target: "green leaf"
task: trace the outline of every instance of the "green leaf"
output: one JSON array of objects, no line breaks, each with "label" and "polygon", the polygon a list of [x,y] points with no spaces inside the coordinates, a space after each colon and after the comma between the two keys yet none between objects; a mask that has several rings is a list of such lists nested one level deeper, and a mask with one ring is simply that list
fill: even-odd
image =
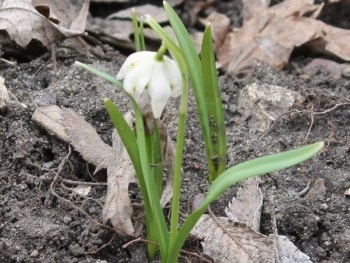
[{"label": "green leaf", "polygon": [[210,174],[215,174],[217,169],[215,163],[217,159],[215,155],[215,151],[210,131],[210,120],[211,118],[208,112],[208,107],[207,103],[213,98],[206,96],[204,89],[204,83],[203,78],[202,65],[194,45],[191,38],[182,22],[176,13],[168,3],[164,1],[163,3],[169,19],[171,25],[176,36],[180,46],[185,58],[191,81],[195,97],[198,112],[204,141],[206,150],[207,159],[209,170],[209,178],[215,177]]},{"label": "green leaf", "polygon": [[177,257],[181,248],[189,234],[201,216],[206,210],[209,204],[218,198],[226,189],[240,181],[255,176],[262,175],[286,168],[293,166],[310,158],[320,151],[325,143],[322,142],[318,142],[313,144],[285,152],[275,154],[250,160],[234,166],[222,173],[212,184],[201,206],[188,217],[182,226],[177,236],[177,239],[174,245],[170,249],[168,263],[177,263]]},{"label": "green leaf", "polygon": [[92,67],[86,64],[76,61],[75,60],[75,64],[83,68],[100,77],[103,79],[104,79],[122,89],[123,89],[123,84],[118,80],[116,78],[109,74]]},{"label": "green leaf", "polygon": [[167,226],[161,206],[159,198],[158,191],[155,191],[156,185],[154,179],[151,175],[146,138],[145,134],[144,121],[140,110],[137,104],[133,98],[130,95],[129,97],[132,103],[135,115],[136,127],[137,138],[137,142],[139,150],[139,155],[145,186],[150,203],[152,209],[145,212],[148,213],[152,213],[153,219],[155,223],[159,242],[159,246],[162,259],[166,261],[168,257],[169,237]]},{"label": "green leaf", "polygon": [[120,137],[124,145],[127,150],[134,167],[137,173],[142,173],[140,165],[139,155],[137,142],[136,137],[134,133],[131,128],[125,120],[123,114],[119,109],[113,102],[108,99],[104,99],[105,106],[114,125],[117,130]]},{"label": "green leaf", "polygon": [[209,123],[209,131],[211,135],[210,137],[212,146],[212,150],[209,154],[208,159],[212,163],[208,165],[210,170],[209,175],[209,181],[211,182],[215,180],[218,175],[225,171],[227,160],[227,145],[225,124],[223,108],[217,72],[215,62],[211,31],[211,27],[207,26],[205,30],[202,42],[201,55],[201,60],[203,76],[203,90],[206,98],[211,98],[205,101],[208,113]]},{"label": "green leaf", "polygon": [[164,166],[163,164],[162,151],[159,130],[157,125],[154,125],[153,129],[150,135],[146,136],[147,144],[148,142],[149,157],[150,163],[151,175],[155,182],[158,193],[159,198],[160,198],[162,193],[163,177]]}]

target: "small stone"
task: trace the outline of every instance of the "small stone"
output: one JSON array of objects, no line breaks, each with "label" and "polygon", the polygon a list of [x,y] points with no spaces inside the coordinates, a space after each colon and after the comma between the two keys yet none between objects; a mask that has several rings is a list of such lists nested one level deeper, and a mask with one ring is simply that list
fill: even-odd
[{"label": "small stone", "polygon": [[84,248],[83,248],[78,244],[74,244],[70,246],[69,249],[69,250],[73,255],[78,256],[84,254],[85,252]]},{"label": "small stone", "polygon": [[326,192],[326,188],[325,186],[324,179],[320,178],[314,182],[314,183],[312,187],[309,191],[305,196],[305,199],[313,201],[319,200],[323,200],[325,196]]},{"label": "small stone", "polygon": [[346,78],[350,78],[350,64],[345,63],[343,64],[342,65],[342,69],[341,73],[342,77]]},{"label": "small stone", "polygon": [[324,211],[326,211],[328,209],[328,205],[326,203],[322,203],[320,206],[320,209]]},{"label": "small stone", "polygon": [[39,251],[37,250],[33,250],[30,255],[32,257],[38,257],[39,255]]},{"label": "small stone", "polygon": [[72,222],[72,218],[68,216],[66,216],[63,218],[63,222],[66,224],[70,224]]},{"label": "small stone", "polygon": [[45,106],[52,105],[56,105],[57,99],[57,98],[56,94],[52,93],[41,93],[41,92],[37,94],[36,95],[34,98],[34,102],[39,106]]},{"label": "small stone", "polygon": [[50,161],[45,163],[44,162],[43,167],[45,169],[50,169],[54,166],[54,162]]}]

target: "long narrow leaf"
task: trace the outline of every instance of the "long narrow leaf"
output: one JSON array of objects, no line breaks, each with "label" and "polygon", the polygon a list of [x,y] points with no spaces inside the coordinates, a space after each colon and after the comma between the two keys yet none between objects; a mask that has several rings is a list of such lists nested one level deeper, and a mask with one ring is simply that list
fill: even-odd
[{"label": "long narrow leaf", "polygon": [[137,137],[137,141],[139,150],[140,161],[146,187],[152,210],[146,212],[152,212],[153,218],[156,225],[160,251],[162,259],[167,260],[168,256],[169,236],[168,231],[162,209],[160,203],[158,192],[153,190],[157,188],[156,187],[155,182],[151,175],[149,159],[144,127],[143,118],[139,108],[137,104],[133,98],[130,95],[129,97],[132,103],[135,115]]},{"label": "long narrow leaf", "polygon": [[212,41],[211,28],[209,24],[205,30],[202,42],[201,53],[201,61],[203,76],[203,90],[206,98],[211,98],[206,100],[206,104],[209,118],[209,130],[211,137],[211,142],[213,146],[212,150],[209,154],[208,159],[213,161],[213,165],[210,165],[209,168],[213,168],[209,173],[209,181],[211,182],[215,180],[218,175],[225,171],[227,159],[227,145],[225,123],[221,95],[215,61],[213,46]]},{"label": "long narrow leaf", "polygon": [[127,150],[134,167],[136,171],[136,173],[141,173],[141,169],[140,164],[138,149],[136,137],[134,133],[131,128],[125,120],[123,114],[109,99],[105,99],[104,102],[105,102],[105,106],[114,125],[117,130],[120,137],[124,145]]},{"label": "long narrow leaf", "polygon": [[322,149],[323,145],[323,142],[318,142],[313,144],[285,152],[266,156],[244,162],[230,168],[220,175],[212,184],[201,206],[188,217],[182,226],[179,232],[175,243],[170,250],[168,263],[177,263],[177,256],[183,244],[191,231],[201,216],[206,210],[209,204],[215,200],[229,187],[242,180],[255,176],[262,175],[293,166],[310,158]]},{"label": "long narrow leaf", "polygon": [[204,93],[203,88],[203,83],[201,62],[198,56],[194,45],[185,27],[180,19],[172,8],[168,3],[164,1],[163,3],[173,30],[176,36],[185,58],[189,72],[197,106],[203,137],[205,144],[207,156],[207,160],[209,168],[209,172],[215,171],[214,161],[211,157],[213,151],[213,147],[211,139],[210,129],[208,112],[206,102],[212,98],[207,98]]},{"label": "long narrow leaf", "polygon": [[83,63],[76,61],[75,60],[75,64],[83,68],[100,77],[103,79],[104,79],[122,89],[123,89],[123,84],[118,80],[116,78],[109,74],[94,68],[93,67]]}]

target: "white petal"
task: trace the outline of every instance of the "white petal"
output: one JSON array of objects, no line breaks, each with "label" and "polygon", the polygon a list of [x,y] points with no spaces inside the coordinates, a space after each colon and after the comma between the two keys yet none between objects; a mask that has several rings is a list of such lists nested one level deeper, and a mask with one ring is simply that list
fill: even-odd
[{"label": "white petal", "polygon": [[145,60],[149,60],[153,57],[155,56],[156,52],[146,51],[142,51],[140,52],[136,52],[132,54],[129,56],[128,57],[123,64],[116,77],[119,80],[123,79],[139,64],[143,64]]},{"label": "white petal", "polygon": [[179,67],[177,63],[173,60],[169,58],[164,56],[164,65],[165,73],[170,82],[171,90],[172,91],[171,96],[175,98],[181,95],[182,91],[182,75]]},{"label": "white petal", "polygon": [[171,95],[171,90],[169,82],[166,76],[165,77],[164,64],[163,62],[155,62],[153,69],[152,76],[150,82],[148,86],[148,91],[151,98],[151,103],[153,114],[155,118],[160,118],[164,108],[169,99]]},{"label": "white petal", "polygon": [[124,88],[127,92],[133,95],[139,96],[144,90],[151,78],[154,65],[154,61],[153,58],[151,62],[147,61],[147,60],[142,63],[140,63],[136,66],[127,74],[123,82]]}]

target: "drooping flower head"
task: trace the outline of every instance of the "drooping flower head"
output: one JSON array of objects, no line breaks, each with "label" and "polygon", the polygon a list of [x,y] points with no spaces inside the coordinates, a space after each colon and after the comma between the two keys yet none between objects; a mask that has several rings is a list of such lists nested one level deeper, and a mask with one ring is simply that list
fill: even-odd
[{"label": "drooping flower head", "polygon": [[176,98],[182,93],[182,78],[180,69],[176,62],[165,55],[160,59],[157,56],[157,52],[145,51],[141,51],[131,54],[125,61],[117,75],[117,79],[119,80],[123,79],[124,89],[130,94],[136,98],[140,97],[142,93],[146,90],[151,98],[151,105],[154,117],[156,118],[160,118],[164,108],[170,97]]}]

